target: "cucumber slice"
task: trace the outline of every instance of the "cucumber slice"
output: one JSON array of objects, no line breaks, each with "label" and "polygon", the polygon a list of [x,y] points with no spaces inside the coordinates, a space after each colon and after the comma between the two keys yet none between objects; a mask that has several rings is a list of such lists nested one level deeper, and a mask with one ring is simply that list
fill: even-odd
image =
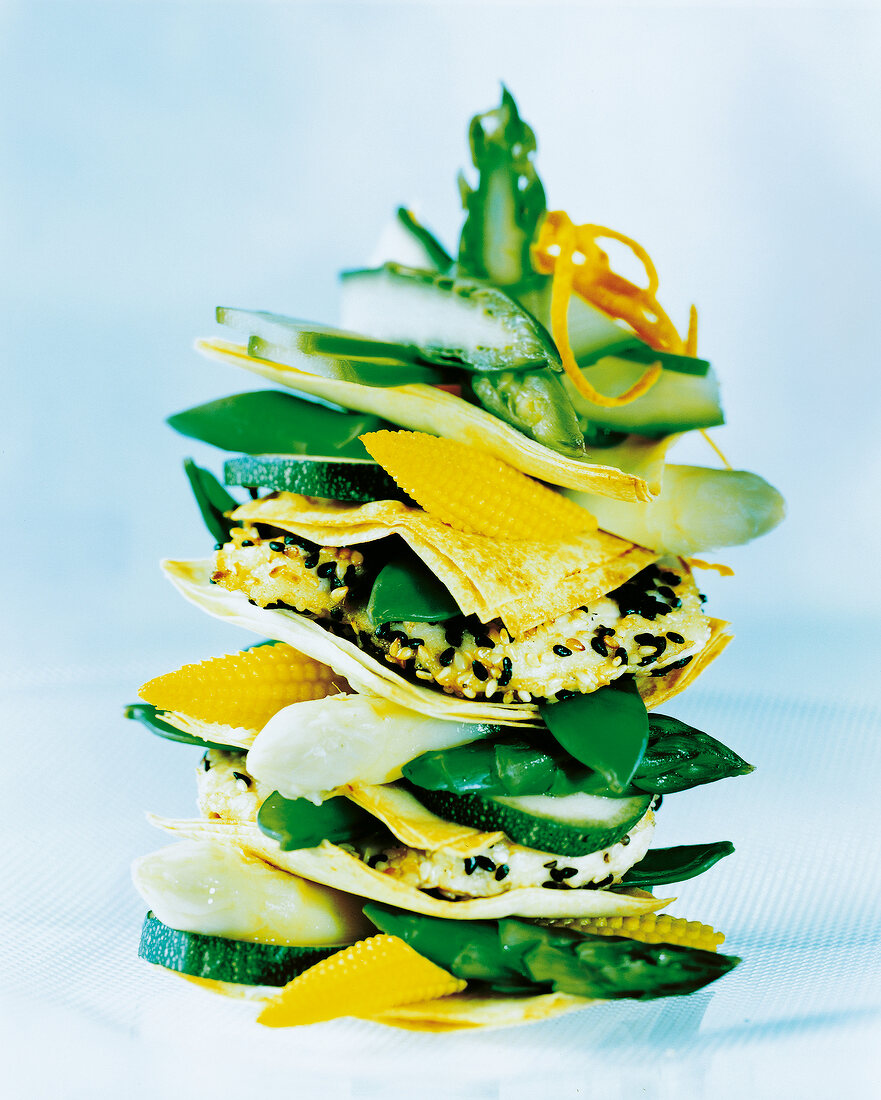
[{"label": "cucumber slice", "polygon": [[584,793],[559,796],[482,797],[476,794],[457,795],[444,791],[429,791],[408,785],[415,797],[432,812],[450,821],[489,832],[500,830],[517,844],[557,855],[581,856],[606,848],[617,842],[644,816],[652,801],[652,795],[640,795],[627,798],[610,798]]},{"label": "cucumber slice", "polygon": [[227,460],[224,465],[224,478],[227,485],[256,486],[277,491],[287,491],[302,495],[331,499],[364,502],[389,499],[410,502],[409,498],[379,464],[367,459],[277,455],[247,455]]},{"label": "cucumber slice", "polygon": [[144,921],[138,954],[146,961],[177,972],[207,979],[250,985],[282,986],[321,960],[339,951],[340,946],[322,947],[285,946],[236,940],[218,936],[172,929],[160,921],[149,911]]},{"label": "cucumber slice", "polygon": [[550,335],[542,325],[500,289],[474,279],[434,274],[387,263],[383,268],[346,272],[342,278],[342,324],[348,328],[381,340],[397,341],[418,346],[427,358],[470,370],[487,371],[532,369],[548,365],[561,370],[560,359]]},{"label": "cucumber slice", "polygon": [[591,362],[604,355],[619,354],[626,349],[639,347],[643,343],[632,331],[619,324],[601,310],[573,294],[569,301],[568,322],[568,331],[570,346],[575,357],[580,362]]},{"label": "cucumber slice", "polygon": [[248,351],[251,356],[285,364],[309,374],[371,386],[387,387],[416,383],[437,384],[450,380],[450,370],[429,364],[416,348],[372,339],[273,313],[218,307],[216,313],[218,322],[248,335]]},{"label": "cucumber slice", "polygon": [[[657,381],[646,394],[623,406],[606,408],[594,404],[580,394],[567,376],[562,382],[583,428],[599,425],[605,428],[645,435],[663,435],[724,424],[717,377],[711,368],[702,376],[665,368]],[[601,393],[613,396],[623,393],[643,375],[647,364],[619,356],[604,356],[589,367],[582,367],[583,376]]]}]

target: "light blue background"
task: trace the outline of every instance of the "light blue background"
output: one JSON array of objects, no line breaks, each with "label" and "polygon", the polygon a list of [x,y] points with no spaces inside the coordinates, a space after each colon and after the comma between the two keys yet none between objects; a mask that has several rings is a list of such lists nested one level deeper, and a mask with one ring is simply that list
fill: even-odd
[{"label": "light blue background", "polygon": [[[461,219],[454,176],[468,162],[464,131],[470,114],[493,105],[504,79],[539,136],[538,164],[551,206],[628,233],[647,246],[661,274],[661,301],[681,324],[692,300],[701,312],[701,349],[721,375],[729,424],[714,435],[735,466],[760,471],[787,495],[791,512],[783,528],[747,548],[719,554],[738,570],[733,581],[705,577],[711,611],[733,621],[739,639],[678,708],[684,717],[718,714],[728,740],[761,766],[757,776],[680,804],[732,819],[730,834],[792,884],[760,918],[762,893],[774,882],[750,879],[744,905],[719,902],[758,971],[743,1017],[766,999],[769,972],[794,981],[798,919],[810,920],[812,874],[846,929],[855,909],[865,914],[875,872],[844,876],[821,817],[838,784],[850,784],[842,846],[864,845],[875,784],[864,756],[878,676],[879,417],[878,316],[881,239],[881,17],[878,10],[647,5],[609,10],[601,4],[20,4],[0,6],[0,199],[4,637],[2,679],[16,694],[5,728],[25,781],[7,818],[11,826],[51,802],[28,866],[35,902],[18,892],[27,918],[46,902],[40,853],[72,827],[62,849],[71,882],[82,869],[108,915],[108,937],[138,918],[124,875],[129,856],[157,842],[139,817],[141,807],[190,813],[190,766],[164,771],[168,747],[135,736],[116,711],[143,680],[188,662],[235,649],[246,637],[184,605],[157,572],[161,556],[199,556],[211,549],[179,465],[184,454],[219,469],[222,453],[178,437],[162,423],[167,414],[260,383],[195,355],[192,338],[212,333],[215,304],[274,309],[326,322],[335,319],[336,272],[369,259],[380,230],[399,202],[410,203],[453,246]],[[132,946],[113,941],[120,972],[130,964],[133,989],[142,987]],[[698,439],[673,452],[680,461],[715,462]],[[107,761],[101,802],[83,784],[99,759]],[[816,1003],[817,1019],[849,1002],[841,989]],[[77,941],[97,902],[84,903],[68,934]],[[777,814],[788,829],[766,839],[761,822]],[[48,755],[71,770],[50,777],[40,765]],[[664,841],[681,843],[673,811]],[[715,882],[696,890],[712,911]],[[821,957],[831,967],[840,927]],[[826,855],[813,867],[806,836]],[[804,1066],[804,1042],[791,1057]]]}]

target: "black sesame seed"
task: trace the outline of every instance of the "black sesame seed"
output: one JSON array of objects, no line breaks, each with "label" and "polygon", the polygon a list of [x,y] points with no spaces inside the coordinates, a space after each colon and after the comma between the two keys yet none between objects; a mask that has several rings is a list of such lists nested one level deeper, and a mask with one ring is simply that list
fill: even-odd
[{"label": "black sesame seed", "polygon": [[336,561],[327,561],[317,567],[316,572],[317,576],[324,578],[329,577],[336,572]]},{"label": "black sesame seed", "polygon": [[683,636],[677,632],[667,632],[666,637],[670,641],[676,644],[682,644],[685,640]]},{"label": "black sesame seed", "polygon": [[388,635],[390,643],[397,639],[400,642],[401,646],[406,646],[409,640],[407,635],[405,632],[397,630],[398,631],[393,631]]},{"label": "black sesame seed", "polygon": [[549,869],[555,868],[557,865],[557,860],[552,860],[542,865],[544,868]]},{"label": "black sesame seed", "polygon": [[438,663],[443,667],[447,667],[452,664],[455,656],[455,649],[451,647],[442,652],[438,657]]},{"label": "black sesame seed", "polygon": [[667,600],[675,600],[676,595],[672,588],[666,585],[659,585],[657,588],[658,593]]},{"label": "black sesame seed", "polygon": [[209,583],[212,584],[217,584],[217,582],[214,578],[213,576],[209,576]]},{"label": "black sesame seed", "polygon": [[464,626],[460,623],[452,625],[445,626],[445,638],[449,645],[457,648],[462,645],[464,634]]},{"label": "black sesame seed", "polygon": [[309,570],[314,569],[318,565],[319,559],[319,553],[312,553],[305,558],[303,562],[304,568]]},{"label": "black sesame seed", "polygon": [[481,634],[479,635],[475,635],[475,643],[478,648],[494,648],[495,643],[485,634]]},{"label": "black sesame seed", "polygon": [[612,637],[615,633],[615,629],[605,626],[600,626],[595,630],[595,634],[599,637]]},{"label": "black sesame seed", "polygon": [[410,647],[414,648],[419,648],[420,646],[424,646],[424,639],[417,637],[413,637],[408,639],[408,643]]},{"label": "black sesame seed", "polygon": [[464,859],[464,866],[465,874],[469,876],[473,874],[477,866],[476,859],[473,857],[468,857]]},{"label": "black sesame seed", "polygon": [[614,875],[610,874],[605,878],[596,883],[595,884],[596,888],[602,888],[606,886],[611,885],[614,881]]},{"label": "black sesame seed", "polygon": [[376,867],[378,863],[384,862],[388,862],[388,857],[383,853],[379,853],[370,857],[367,861],[368,866],[372,868]]},{"label": "black sesame seed", "polygon": [[701,604],[705,604],[707,600],[707,596],[703,593],[699,593],[699,599],[701,603]]},{"label": "black sesame seed", "polygon": [[498,676],[497,681],[498,686],[503,688],[509,685],[513,675],[512,671],[504,671]]},{"label": "black sesame seed", "polygon": [[655,643],[655,636],[650,633],[644,632],[634,636],[634,641],[641,645],[651,645]]},{"label": "black sesame seed", "polygon": [[503,673],[512,673],[513,669],[513,665],[511,660],[508,656],[504,656],[501,661],[501,665]]},{"label": "black sesame seed", "polygon": [[249,547],[254,545],[253,541],[248,539],[244,539],[240,542],[241,547]]},{"label": "black sesame seed", "polygon": [[628,655],[625,649],[619,646],[614,655],[621,658],[621,664],[623,665],[628,663]]},{"label": "black sesame seed", "polygon": [[212,765],[207,753],[203,757],[201,761],[203,769],[206,772],[210,770]]},{"label": "black sesame seed", "polygon": [[378,628],[376,632],[377,638],[382,639],[386,638],[390,633],[392,628],[390,622],[383,622]]},{"label": "black sesame seed", "polygon": [[488,678],[488,671],[485,665],[477,659],[472,662],[472,673],[481,681],[486,681]]},{"label": "black sesame seed", "polygon": [[214,549],[215,551],[219,551],[223,549],[223,544],[218,542],[214,544]]},{"label": "black sesame seed", "polygon": [[246,787],[250,787],[252,782],[251,777],[246,774],[237,771],[233,771],[232,774],[235,779],[243,781],[245,783]]},{"label": "black sesame seed", "polygon": [[550,871],[550,878],[557,882],[562,882],[574,876],[578,873],[577,869],[573,867],[565,867],[561,868],[555,868]]},{"label": "black sesame seed", "polygon": [[591,647],[596,653],[602,657],[608,657],[608,650],[604,641],[599,638],[595,637],[590,640]]},{"label": "black sesame seed", "polygon": [[545,881],[540,885],[544,888],[551,889],[564,890],[569,888],[565,883],[553,881]]},{"label": "black sesame seed", "polygon": [[562,689],[555,694],[558,701],[564,701],[575,697],[577,693],[574,691],[567,689]]},{"label": "black sesame seed", "polygon": [[269,542],[269,549],[275,552],[280,552],[284,550],[284,546],[283,542],[273,540]]},{"label": "black sesame seed", "polygon": [[495,862],[487,856],[479,855],[474,857],[476,865],[481,869],[488,872],[491,872],[495,870],[496,866]]},{"label": "black sesame seed", "polygon": [[623,846],[628,846],[631,841],[629,834],[625,834],[621,839],[619,843]]},{"label": "black sesame seed", "polygon": [[501,881],[509,875],[510,869],[507,864],[500,864],[496,869],[494,876],[496,881]]},{"label": "black sesame seed", "polygon": [[297,544],[297,540],[295,536],[289,534],[284,537],[284,544],[288,546],[295,545]]},{"label": "black sesame seed", "polygon": [[553,652],[560,657],[567,657],[572,655],[572,650],[561,644],[553,645]]},{"label": "black sesame seed", "polygon": [[679,669],[685,667],[688,663],[692,661],[693,656],[689,655],[671,664],[668,668]]},{"label": "black sesame seed", "polygon": [[675,586],[681,583],[681,577],[671,572],[659,571],[658,574],[658,579],[665,585]]}]

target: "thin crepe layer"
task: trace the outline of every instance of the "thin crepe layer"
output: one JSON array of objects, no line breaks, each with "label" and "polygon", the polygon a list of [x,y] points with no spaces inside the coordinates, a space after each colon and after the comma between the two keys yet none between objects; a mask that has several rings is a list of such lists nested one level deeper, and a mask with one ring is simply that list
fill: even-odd
[{"label": "thin crepe layer", "polygon": [[327,841],[316,847],[283,852],[276,842],[265,836],[255,824],[193,819],[177,820],[148,815],[148,821],[178,838],[228,842],[283,870],[355,895],[425,915],[457,919],[498,919],[517,916],[536,918],[640,915],[662,909],[676,899],[656,897],[637,888],[556,891],[539,888],[518,888],[490,897],[450,901],[435,897],[372,868],[346,850]]},{"label": "thin crepe layer", "polygon": [[598,529],[548,542],[506,541],[458,531],[419,509],[394,501],[377,501],[360,505],[300,496],[290,493],[280,493],[246,503],[234,510],[231,518],[240,522],[269,524],[322,545],[347,547],[395,534],[403,538],[449,591],[465,615],[476,614],[483,623],[499,617],[514,638],[579,606],[587,605],[615,589],[657,559],[657,554]]},{"label": "thin crepe layer", "polygon": [[308,374],[286,365],[249,356],[245,347],[220,339],[198,339],[194,347],[208,358],[243,367],[277,384],[355,410],[376,414],[402,427],[448,437],[486,450],[519,470],[551,484],[629,501],[651,501],[653,493],[659,492],[664,459],[671,437],[658,440],[632,436],[614,448],[587,450],[585,461],[565,457],[538,443],[486,411],[436,387],[420,384],[392,387],[374,387]]}]

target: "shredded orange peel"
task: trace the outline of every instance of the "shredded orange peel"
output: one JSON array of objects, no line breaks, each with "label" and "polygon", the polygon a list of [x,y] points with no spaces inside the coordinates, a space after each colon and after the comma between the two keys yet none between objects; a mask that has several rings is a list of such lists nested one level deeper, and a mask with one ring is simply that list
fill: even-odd
[{"label": "shredded orange peel", "polygon": [[[568,334],[568,306],[573,292],[614,318],[624,320],[640,338],[654,348],[679,354],[695,356],[697,343],[697,312],[693,305],[690,310],[688,334],[684,341],[657,300],[658,276],[650,257],[636,241],[607,227],[591,224],[576,226],[564,211],[551,211],[546,215],[531,253],[536,270],[553,276],[551,295],[551,328],[565,371],[580,394],[600,407],[617,407],[630,403],[647,392],[657,382],[662,370],[661,363],[652,364],[632,387],[617,397],[605,395],[596,390],[584,376],[572,352]],[[641,287],[613,271],[608,256],[596,243],[602,239],[616,240],[631,250],[646,271],[647,286]]]}]

